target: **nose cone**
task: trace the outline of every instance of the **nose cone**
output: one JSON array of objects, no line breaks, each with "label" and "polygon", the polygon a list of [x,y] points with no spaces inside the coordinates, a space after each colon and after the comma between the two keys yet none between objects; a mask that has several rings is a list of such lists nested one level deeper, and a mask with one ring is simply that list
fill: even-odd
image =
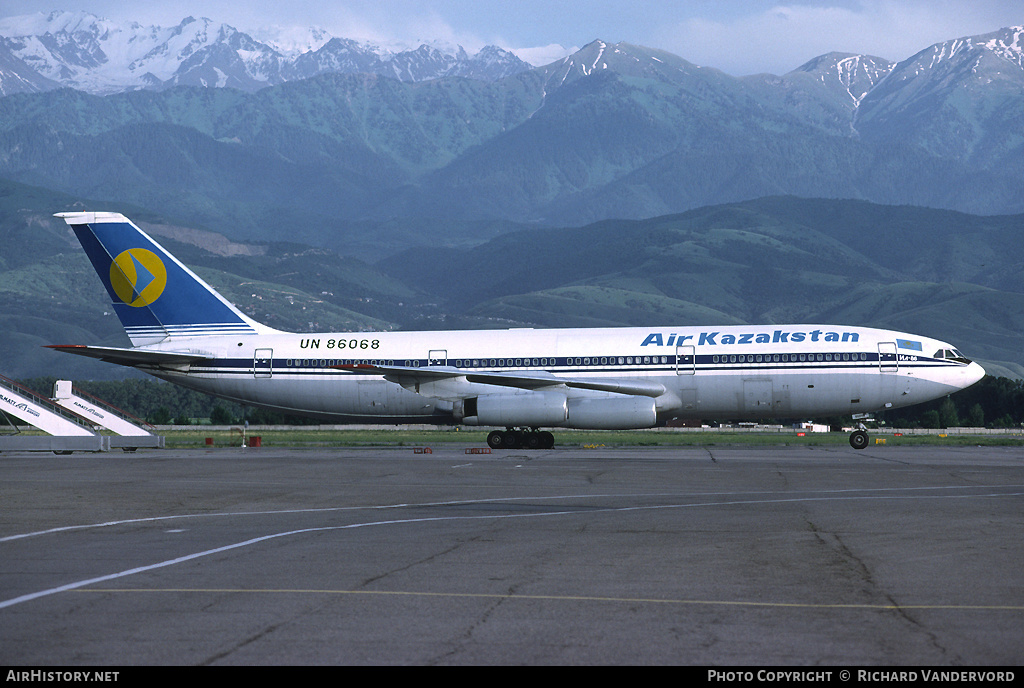
[{"label": "nose cone", "polygon": [[963,376],[963,383],[962,388],[967,388],[981,380],[986,374],[985,369],[976,362],[972,362],[964,369]]}]

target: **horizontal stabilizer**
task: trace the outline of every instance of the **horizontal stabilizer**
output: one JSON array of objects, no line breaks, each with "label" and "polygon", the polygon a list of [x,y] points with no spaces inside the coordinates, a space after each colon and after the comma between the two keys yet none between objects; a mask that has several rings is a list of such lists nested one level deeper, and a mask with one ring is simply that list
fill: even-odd
[{"label": "horizontal stabilizer", "polygon": [[184,352],[160,351],[79,345],[45,345],[50,348],[55,350],[98,359],[102,361],[128,366],[145,365],[161,365],[184,364],[204,360],[213,359],[212,355]]},{"label": "horizontal stabilizer", "polygon": [[334,366],[338,369],[359,373],[381,374],[388,380],[405,385],[409,380],[422,382],[435,381],[446,378],[464,377],[468,382],[531,390],[543,389],[547,387],[558,386],[656,398],[667,391],[661,383],[639,379],[581,379],[560,377],[544,371],[490,372],[470,372],[449,366],[421,367],[387,366],[368,364]]}]

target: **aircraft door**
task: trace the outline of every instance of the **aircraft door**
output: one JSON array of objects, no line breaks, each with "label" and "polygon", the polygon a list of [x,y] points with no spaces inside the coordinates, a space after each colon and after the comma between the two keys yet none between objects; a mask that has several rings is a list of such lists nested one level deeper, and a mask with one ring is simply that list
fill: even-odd
[{"label": "aircraft door", "polygon": [[743,410],[747,416],[768,418],[774,415],[773,400],[773,381],[769,379],[744,379],[743,384],[744,399],[743,404]]},{"label": "aircraft door", "polygon": [[359,381],[357,384],[357,390],[360,413],[369,414],[378,413],[382,414],[386,412],[389,389],[393,384],[379,380],[377,381]]},{"label": "aircraft door", "polygon": [[893,373],[898,371],[898,363],[895,342],[881,342],[878,344],[879,358],[879,369],[881,373]]},{"label": "aircraft door", "polygon": [[428,366],[447,366],[447,350],[430,350],[428,357]]},{"label": "aircraft door", "polygon": [[693,375],[695,372],[695,347],[692,345],[682,345],[676,347],[677,375]]},{"label": "aircraft door", "polygon": [[273,350],[270,348],[261,348],[255,350],[253,362],[253,372],[255,378],[268,378],[272,377],[272,370]]}]

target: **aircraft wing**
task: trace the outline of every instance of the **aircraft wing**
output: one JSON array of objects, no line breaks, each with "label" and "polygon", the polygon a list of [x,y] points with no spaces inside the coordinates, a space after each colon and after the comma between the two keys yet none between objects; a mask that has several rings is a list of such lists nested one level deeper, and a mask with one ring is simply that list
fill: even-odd
[{"label": "aircraft wing", "polygon": [[80,345],[46,345],[46,347],[59,351],[98,359],[103,361],[127,366],[146,365],[162,365],[185,364],[214,358],[210,355],[186,352],[156,351],[141,349],[129,349],[113,347],[104,347]]},{"label": "aircraft wing", "polygon": [[335,368],[356,373],[375,373],[383,375],[385,379],[403,386],[418,383],[434,382],[451,378],[464,378],[471,383],[487,384],[529,390],[535,390],[557,386],[651,397],[658,397],[666,392],[666,388],[659,383],[646,380],[623,378],[606,380],[562,377],[543,371],[489,372],[473,372],[446,366],[421,367],[387,366],[368,364],[337,365]]}]

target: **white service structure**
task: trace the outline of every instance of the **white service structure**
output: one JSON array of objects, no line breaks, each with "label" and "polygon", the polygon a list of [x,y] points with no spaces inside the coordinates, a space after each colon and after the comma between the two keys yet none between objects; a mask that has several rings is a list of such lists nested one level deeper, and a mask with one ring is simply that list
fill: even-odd
[{"label": "white service structure", "polygon": [[95,400],[89,400],[75,393],[71,380],[59,380],[55,382],[52,401],[62,407],[97,424],[118,435],[129,437],[141,437],[152,436],[152,433],[100,404]]}]

